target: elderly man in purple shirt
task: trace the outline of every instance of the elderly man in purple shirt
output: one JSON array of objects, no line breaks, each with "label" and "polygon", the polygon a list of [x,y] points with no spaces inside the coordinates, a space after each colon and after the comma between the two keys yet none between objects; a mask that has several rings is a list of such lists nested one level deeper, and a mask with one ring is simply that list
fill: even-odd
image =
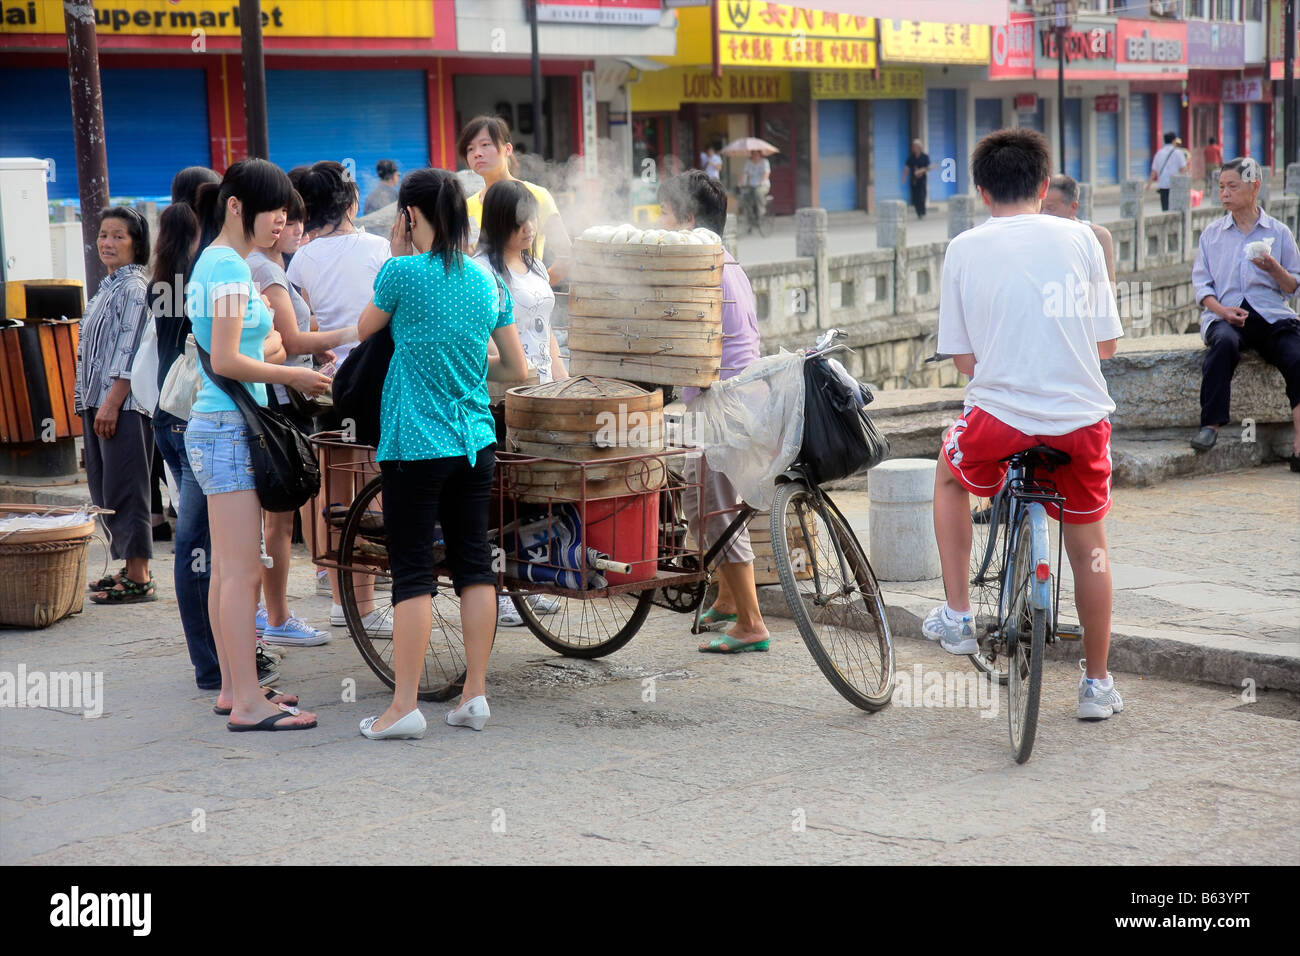
[{"label": "elderly man in purple shirt", "polygon": [[[699,645],[702,652],[721,653],[769,650],[769,634],[759,609],[753,569],[753,555],[747,530],[742,529],[723,554],[717,599],[702,617],[703,624],[717,626],[732,625],[728,633]],[[757,323],[755,297],[747,276],[731,255],[725,252],[722,279],[722,328],[721,379],[731,378],[761,356]],[[721,184],[697,169],[667,180],[661,189],[662,229],[708,228],[721,236],[726,223],[727,197]],[[689,488],[682,501],[697,541],[705,545],[720,538],[735,514],[716,514],[706,520],[702,535],[700,516],[737,508],[742,500],[727,476],[709,469],[703,481],[703,508]],[[683,400],[689,405],[701,392],[697,388],[683,389]],[[697,475],[688,475],[688,480],[700,480]]]},{"label": "elderly man in purple shirt", "polygon": [[1254,348],[1268,362],[1282,371],[1295,426],[1290,470],[1300,472],[1300,320],[1289,301],[1300,288],[1300,252],[1289,229],[1262,210],[1258,204],[1263,170],[1255,159],[1247,157],[1230,160],[1222,168],[1219,179],[1220,198],[1227,215],[1203,229],[1192,277],[1197,302],[1203,307],[1200,330],[1209,349],[1203,363],[1201,428],[1190,444],[1200,451],[1214,446],[1219,427],[1229,421],[1230,385],[1242,348]]}]

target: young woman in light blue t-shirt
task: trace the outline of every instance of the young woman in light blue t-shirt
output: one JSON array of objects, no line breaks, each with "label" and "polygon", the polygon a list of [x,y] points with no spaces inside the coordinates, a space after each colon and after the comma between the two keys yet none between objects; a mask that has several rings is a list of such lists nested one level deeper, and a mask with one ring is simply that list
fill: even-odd
[{"label": "young woman in light blue t-shirt", "polygon": [[[284,711],[258,684],[254,621],[260,578],[261,507],[255,488],[247,429],[235,402],[200,369],[201,382],[185,437],[186,452],[195,477],[207,499],[212,546],[209,614],[222,672],[222,690],[215,710],[229,714],[228,730],[304,730],[316,726],[315,714]],[[221,231],[196,262],[186,295],[195,341],[209,352],[214,373],[240,382],[260,404],[266,404],[266,382],[291,386],[311,396],[325,393],[331,380],[310,368],[273,365],[264,361],[263,342],[272,327],[272,315],[255,288],[245,258],[253,248],[270,249],[285,225],[292,187],[285,173],[268,161],[248,158],[229,167],[219,188],[211,183],[200,190],[197,201],[199,216],[217,225]]]}]

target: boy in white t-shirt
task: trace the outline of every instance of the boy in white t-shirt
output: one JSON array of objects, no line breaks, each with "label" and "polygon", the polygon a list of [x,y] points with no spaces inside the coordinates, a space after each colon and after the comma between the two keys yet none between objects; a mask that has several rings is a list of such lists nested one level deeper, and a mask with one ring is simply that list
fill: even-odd
[{"label": "boy in white t-shirt", "polygon": [[1079,222],[1038,215],[1051,176],[1046,138],[1031,129],[1000,130],[983,138],[972,155],[972,180],[993,218],[949,242],[943,269],[937,351],[952,356],[959,370],[970,376],[963,414],[946,433],[936,473],[934,519],[948,601],[927,615],[922,632],[954,655],[978,652],[968,581],[972,534],[969,494],[992,498],[1004,482],[1007,456],[1040,444],[1068,453],[1071,461],[1047,475],[1065,499],[1062,516],[1048,505],[1049,515],[1063,519],[1064,542],[1074,573],[1076,605],[1085,634],[1086,672],[1080,683],[1078,717],[1102,720],[1122,710],[1122,701],[1107,670],[1112,593],[1103,519],[1110,506],[1110,414],[1113,410],[1099,362],[1113,355],[1122,330],[1100,243],[1090,229]]}]

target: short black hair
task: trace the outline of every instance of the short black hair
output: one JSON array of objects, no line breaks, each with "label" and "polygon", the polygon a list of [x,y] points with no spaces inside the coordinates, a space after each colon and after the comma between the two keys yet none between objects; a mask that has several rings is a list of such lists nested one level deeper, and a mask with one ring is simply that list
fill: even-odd
[{"label": "short black hair", "polygon": [[318,161],[292,183],[299,192],[306,207],[305,230],[312,233],[326,226],[338,226],[349,213],[353,205],[359,203],[359,192],[356,182],[341,163],[334,161]]},{"label": "short black hair", "polygon": [[289,204],[287,208],[287,223],[305,223],[306,212],[305,203],[296,188],[291,191]]},{"label": "short black hair", "polygon": [[387,180],[396,175],[398,171],[397,164],[392,159],[380,159],[376,165],[376,172],[379,179],[383,180]]},{"label": "short black hair", "polygon": [[142,214],[133,208],[119,205],[104,209],[100,216],[101,226],[104,219],[115,218],[124,222],[133,245],[133,264],[148,265],[150,260],[150,242],[148,222]]},{"label": "short black hair", "polygon": [[1007,128],[990,133],[980,140],[972,154],[971,161],[972,180],[975,186],[984,189],[996,203],[1005,203],[1037,199],[1042,183],[1051,176],[1050,151],[1046,138],[1039,132],[1026,128]]},{"label": "short black hair", "polygon": [[1164,133],[1163,140],[1165,144],[1172,144],[1178,137],[1177,133],[1172,131]]},{"label": "short black hair", "polygon": [[171,186],[171,203],[178,203],[183,202],[193,206],[199,186],[208,183],[220,183],[222,177],[213,170],[207,167],[197,166],[190,166],[181,170],[174,176]]},{"label": "short black hair", "polygon": [[201,223],[212,226],[218,231],[222,228],[229,199],[233,197],[240,199],[242,224],[245,238],[252,239],[256,217],[262,213],[291,207],[293,186],[284,171],[267,160],[259,158],[247,158],[236,162],[227,169],[219,187],[213,184],[205,184],[199,187],[195,207]]},{"label": "short black hair", "polygon": [[486,131],[495,146],[499,149],[512,142],[508,124],[499,116],[479,115],[470,120],[462,130],[456,144],[457,155],[463,162],[470,146],[481,133]]},{"label": "short black hair", "polygon": [[1061,192],[1063,198],[1067,204],[1073,204],[1079,200],[1079,185],[1077,181],[1065,174],[1056,174],[1051,177],[1049,188],[1056,189]]},{"label": "short black hair", "polygon": [[1209,145],[1214,145],[1218,142],[1216,137],[1211,136],[1208,140]]},{"label": "short black hair", "polygon": [[663,183],[660,190],[660,204],[667,205],[679,220],[692,216],[697,227],[707,228],[721,236],[725,227],[727,211],[727,198],[725,190],[719,181],[712,179],[702,170],[691,170],[670,178]]}]

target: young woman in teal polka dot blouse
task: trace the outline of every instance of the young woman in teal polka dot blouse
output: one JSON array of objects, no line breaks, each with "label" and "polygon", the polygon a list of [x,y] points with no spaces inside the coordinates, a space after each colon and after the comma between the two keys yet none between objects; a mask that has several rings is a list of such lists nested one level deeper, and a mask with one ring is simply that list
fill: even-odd
[{"label": "young woman in teal polka dot blouse", "polygon": [[[415,255],[394,256],[376,277],[374,297],[361,316],[357,331],[362,341],[390,325],[395,347],[382,393],[381,436],[376,455],[382,472],[384,518],[392,583],[395,686],[392,704],[383,714],[361,721],[361,733],[371,739],[422,737],[427,724],[417,705],[418,684],[432,622],[434,524],[441,521],[454,588],[460,598],[467,670],[460,706],[446,715],[446,723],[481,730],[489,715],[485,692],[486,668],[496,621],[496,581],[487,534],[492,476],[495,464],[495,430],[485,381],[523,382],[527,363],[514,322],[510,295],[499,282],[463,254],[469,227],[465,200],[456,176],[443,170],[423,169],[407,174],[399,189],[398,212]],[[499,357],[488,357],[488,340],[495,344]]]}]

